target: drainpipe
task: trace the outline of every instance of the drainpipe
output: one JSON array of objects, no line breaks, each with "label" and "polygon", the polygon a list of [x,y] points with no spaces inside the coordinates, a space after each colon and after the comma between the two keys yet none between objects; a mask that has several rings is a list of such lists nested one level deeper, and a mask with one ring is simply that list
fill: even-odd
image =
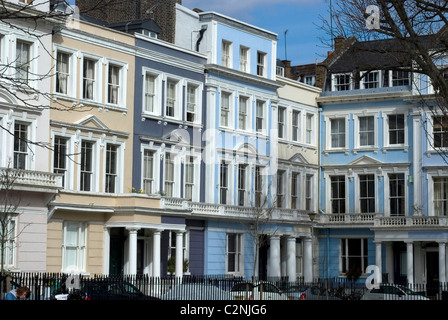
[{"label": "drainpipe", "polygon": [[203,25],[202,24],[201,29],[199,32],[199,37],[196,43],[196,51],[199,52],[199,47],[201,40],[202,42],[203,35],[207,29],[207,25]]}]

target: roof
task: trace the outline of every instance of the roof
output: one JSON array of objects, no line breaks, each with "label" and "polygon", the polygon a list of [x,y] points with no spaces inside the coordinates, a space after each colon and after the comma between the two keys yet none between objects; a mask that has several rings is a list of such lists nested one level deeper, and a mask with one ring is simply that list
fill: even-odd
[{"label": "roof", "polygon": [[[363,42],[355,41],[344,50],[338,57],[328,64],[328,73],[338,73],[351,72],[355,70],[384,70],[402,67],[411,65],[412,61],[412,56],[400,40],[394,38],[392,39],[383,39]],[[435,35],[423,36],[418,38],[420,42],[419,44],[427,48],[437,48],[441,45],[440,37]]]}]

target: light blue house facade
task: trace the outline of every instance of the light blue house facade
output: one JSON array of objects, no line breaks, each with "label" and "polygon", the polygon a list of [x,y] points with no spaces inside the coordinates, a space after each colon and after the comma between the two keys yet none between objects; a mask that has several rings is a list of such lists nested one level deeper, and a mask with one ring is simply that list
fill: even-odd
[{"label": "light blue house facade", "polygon": [[347,50],[327,65],[327,74],[324,92],[318,100],[321,107],[320,122],[320,175],[319,210],[321,214],[319,222],[319,276],[324,277],[346,277],[349,270],[358,270],[362,273],[360,281],[365,281],[367,266],[376,265],[384,281],[399,283],[431,283],[445,280],[446,261],[445,192],[446,163],[433,147],[434,143],[442,143],[443,121],[433,126],[435,117],[423,102],[420,93],[429,94],[418,90],[419,81],[425,77],[396,69],[409,63],[404,59],[400,61],[392,61],[381,55],[362,55],[366,48],[383,45],[376,42],[354,43],[349,44],[356,50]]},{"label": "light blue house facade", "polygon": [[[214,12],[195,12],[178,5],[177,12],[176,44],[195,50],[207,55],[208,60],[205,66],[205,104],[203,142],[203,193],[204,203],[199,205],[188,203],[192,208],[194,215],[201,215],[205,218],[205,244],[204,275],[222,274],[249,277],[254,274],[262,278],[278,278],[284,276],[296,279],[296,238],[295,225],[299,219],[297,212],[279,209],[276,202],[277,168],[277,112],[278,102],[277,89],[281,87],[276,81],[276,64],[277,38],[276,34]],[[259,218],[262,214],[270,215],[271,219]],[[303,219],[308,220],[308,216],[303,215]]]}]

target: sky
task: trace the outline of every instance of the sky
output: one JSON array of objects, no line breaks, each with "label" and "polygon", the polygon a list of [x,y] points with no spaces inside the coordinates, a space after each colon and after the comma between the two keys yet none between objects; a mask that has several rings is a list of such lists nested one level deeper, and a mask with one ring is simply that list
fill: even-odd
[{"label": "sky", "polygon": [[190,9],[198,8],[204,11],[213,11],[273,32],[277,34],[278,42],[277,58],[290,60],[292,65],[308,64],[323,61],[328,53],[332,49],[324,44],[323,39],[329,40],[330,37],[320,28],[323,25],[322,18],[329,19],[329,5],[330,1],[326,0],[206,0],[182,0],[182,5]]}]

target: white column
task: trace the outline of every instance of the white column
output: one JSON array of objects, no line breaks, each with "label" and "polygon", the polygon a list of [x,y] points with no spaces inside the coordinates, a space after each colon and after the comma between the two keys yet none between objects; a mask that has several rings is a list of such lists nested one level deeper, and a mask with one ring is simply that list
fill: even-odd
[{"label": "white column", "polygon": [[103,274],[105,275],[109,275],[110,269],[110,228],[106,227],[104,227],[103,236],[104,247],[103,252]]},{"label": "white column", "polygon": [[393,253],[392,242],[387,242],[386,245],[386,271],[388,275],[388,282],[390,283],[394,283],[394,270],[393,257]]},{"label": "white column", "polygon": [[440,242],[439,245],[439,282],[444,283],[446,282],[446,243],[444,242]]},{"label": "white column", "polygon": [[156,277],[160,277],[161,275],[160,267],[161,259],[161,253],[160,249],[161,239],[161,231],[156,229],[153,233],[153,276]]},{"label": "white column", "polygon": [[270,247],[269,264],[270,268],[269,269],[270,277],[277,279],[280,279],[281,275],[280,250],[280,236],[278,235],[273,235],[271,236],[270,237]]},{"label": "white column", "polygon": [[412,242],[408,242],[406,243],[407,247],[407,278],[408,284],[412,285],[414,282],[414,277],[413,272],[414,274],[413,265],[413,244]]},{"label": "white column", "polygon": [[380,282],[382,282],[382,244],[380,241],[376,241],[375,244],[376,248],[375,259],[375,263],[376,265],[379,269],[380,278]]},{"label": "white column", "polygon": [[176,253],[175,274],[176,278],[181,278],[183,274],[183,232],[179,231],[177,232],[176,233]]},{"label": "white column", "polygon": [[312,239],[310,238],[306,238],[302,241],[304,241],[304,249],[303,247],[304,255],[304,267],[303,265],[304,271],[304,281],[305,283],[309,283],[313,281],[313,270],[312,243]]},{"label": "white column", "polygon": [[129,235],[129,274],[133,275],[138,273],[137,272],[137,233],[138,229],[132,228],[134,229],[128,229]]},{"label": "white column", "polygon": [[287,238],[287,248],[286,252],[287,268],[287,275],[290,283],[296,281],[296,238],[291,236]]}]

